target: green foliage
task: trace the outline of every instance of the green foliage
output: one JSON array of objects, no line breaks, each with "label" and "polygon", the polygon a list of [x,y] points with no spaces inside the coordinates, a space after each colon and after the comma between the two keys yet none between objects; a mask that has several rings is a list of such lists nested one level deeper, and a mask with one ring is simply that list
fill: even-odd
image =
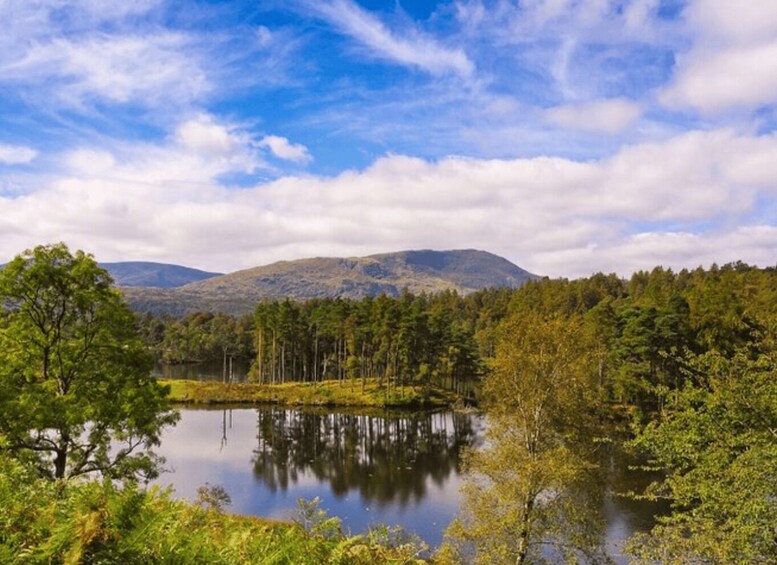
[{"label": "green foliage", "polygon": [[[147,329],[148,341],[158,349],[160,359],[168,364],[222,360],[229,356],[247,359],[253,354],[252,345],[252,320],[250,316],[237,318],[224,314],[196,313],[181,319],[157,319],[162,325],[162,331],[153,334],[154,326]],[[146,320],[146,328],[150,325]]]},{"label": "green foliage", "polygon": [[620,401],[626,400],[643,408],[659,411],[663,408],[664,393],[668,390],[678,390],[687,374],[687,359],[697,347],[695,332],[691,329],[688,302],[678,294],[672,294],[667,303],[660,306],[627,306],[618,311],[616,322],[619,332],[612,348],[614,371],[612,387],[613,395]]},{"label": "green foliage", "polygon": [[[638,536],[630,546],[636,557],[649,562],[687,562],[734,563],[771,562],[776,561],[777,495],[775,473],[777,466],[777,399],[774,363],[777,340],[777,269],[755,269],[741,263],[677,273],[660,268],[634,274],[630,281],[621,283],[600,275],[577,281],[533,281],[514,293],[510,306],[511,314],[529,319],[532,315],[557,316],[574,325],[577,316],[583,314],[585,350],[595,361],[599,391],[605,399],[624,405],[636,417],[633,423],[640,434],[634,445],[651,458],[653,467],[666,473],[666,479],[653,485],[645,495],[666,498],[672,502],[672,512],[647,536]],[[533,339],[520,339],[512,356],[517,360],[533,349]],[[503,412],[521,412],[522,407],[505,394]],[[557,454],[552,463],[563,466],[564,454]],[[509,481],[501,475],[490,481]]]},{"label": "green foliage", "polygon": [[[777,330],[777,269],[756,269],[740,263],[703,270],[674,272],[660,268],[635,274],[628,283],[600,275],[576,281],[535,281],[514,292],[510,305],[511,316],[527,321],[538,315],[574,327],[582,314],[581,354],[593,360],[597,379],[583,386],[590,405],[569,409],[571,414],[591,413],[597,397],[628,407],[640,436],[634,445],[652,458],[653,467],[666,473],[666,479],[653,485],[645,495],[664,497],[672,502],[672,512],[647,536],[638,536],[630,546],[636,557],[651,562],[691,562],[738,563],[775,562],[777,517],[775,470],[777,466],[777,402],[774,365]],[[510,468],[526,469],[524,476],[530,476],[532,467],[519,459],[515,445],[502,449],[496,437],[482,461],[473,456],[472,468],[481,474],[481,486],[467,486],[476,493],[467,497],[475,520],[458,532],[459,538],[491,536],[492,545],[485,554],[498,559],[513,557],[519,544],[507,542],[511,517],[501,501],[509,496],[495,487],[511,484]],[[489,383],[505,378],[504,367],[535,367],[530,352],[537,350],[536,339],[549,339],[540,328],[535,336],[517,333],[512,352],[496,352],[492,375],[487,378],[485,391],[493,396]],[[551,392],[547,399],[515,384],[512,394],[502,390],[496,414],[531,413],[536,406],[525,399],[534,398],[544,407],[563,404],[570,391]],[[549,452],[543,470],[562,470],[573,458],[564,452]],[[504,526],[478,530],[478,521]],[[513,553],[499,554],[496,547],[511,547]],[[491,335],[505,331],[504,322]],[[520,446],[520,433],[512,441]],[[449,545],[447,557],[455,557]],[[568,448],[576,442],[559,444]]]},{"label": "green foliage", "polygon": [[161,428],[176,421],[178,417],[167,409],[166,390],[150,377],[151,360],[135,331],[133,315],[111,287],[112,282],[106,271],[99,267],[92,257],[80,251],[73,256],[63,243],[28,250],[5,266],[0,274],[0,434],[6,436],[1,449],[33,467],[42,477],[67,478],[96,472],[112,478],[153,476],[156,471],[156,460],[148,448],[158,443]]},{"label": "green foliage", "polygon": [[741,351],[728,358],[716,352],[694,360],[698,383],[686,385],[677,396],[677,401],[663,418],[648,424],[635,441],[635,445],[650,455],[652,466],[665,472],[667,478],[652,485],[646,494],[671,500],[672,514],[662,519],[650,536],[640,536],[632,541],[632,550],[639,558],[670,563],[705,562],[726,563],[764,563],[777,561],[777,376],[777,363],[774,355],[754,355]]}]

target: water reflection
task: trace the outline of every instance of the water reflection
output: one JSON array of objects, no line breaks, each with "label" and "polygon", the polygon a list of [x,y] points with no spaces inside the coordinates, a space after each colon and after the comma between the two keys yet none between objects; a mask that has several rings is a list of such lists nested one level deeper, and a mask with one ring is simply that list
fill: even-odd
[{"label": "water reflection", "polygon": [[[166,468],[171,469],[156,482],[174,487],[178,495],[195,499],[197,488],[207,483],[224,487],[233,500],[230,512],[288,520],[298,498],[321,497],[329,514],[342,518],[345,526],[356,534],[377,523],[402,525],[435,547],[442,541],[443,531],[459,510],[461,477],[458,472],[462,448],[482,440],[485,423],[481,417],[458,413],[387,413],[373,414],[268,408],[182,409],[180,424],[165,431],[158,453],[167,459]],[[618,555],[622,541],[634,532],[650,528],[655,507],[645,502],[619,498],[612,493],[640,489],[645,476],[629,470],[629,463],[620,452],[604,449],[600,463],[601,475],[583,486],[574,496],[578,511],[596,523],[603,518],[605,545],[618,563],[627,561]],[[595,535],[601,539],[601,524],[593,524]]]},{"label": "water reflection", "polygon": [[625,545],[629,537],[638,532],[647,532],[656,524],[656,517],[667,514],[671,508],[667,501],[653,501],[632,498],[628,493],[641,494],[649,484],[659,478],[658,473],[641,470],[638,467],[644,463],[620,447],[620,442],[614,442],[602,455],[600,466],[602,477],[602,490],[605,494],[602,506],[602,512],[606,525],[606,546],[610,553],[615,556],[615,563],[626,565],[629,561],[624,554]]},{"label": "water reflection", "polygon": [[481,436],[482,420],[479,416],[449,413],[398,414],[394,413],[365,414],[270,408],[185,409],[177,426],[165,431],[158,453],[166,458],[166,468],[173,472],[163,474],[157,482],[163,486],[172,485],[178,496],[195,498],[198,487],[207,483],[224,487],[233,501],[228,512],[288,520],[298,498],[321,497],[323,506],[331,515],[341,517],[345,527],[356,534],[375,524],[401,525],[434,547],[441,542],[444,529],[458,510],[460,478],[458,468],[461,448]]},{"label": "water reflection", "polygon": [[356,490],[364,501],[376,503],[381,506],[387,503],[398,503],[401,507],[424,498],[429,484],[442,485],[451,474],[457,472],[461,450],[473,442],[475,435],[472,416],[456,413],[441,413],[405,415],[395,414],[374,415],[314,412],[271,409],[258,412],[258,447],[254,450],[253,472],[271,491],[286,490],[303,475],[310,474],[319,481],[327,483],[335,496],[342,497],[352,490]]}]

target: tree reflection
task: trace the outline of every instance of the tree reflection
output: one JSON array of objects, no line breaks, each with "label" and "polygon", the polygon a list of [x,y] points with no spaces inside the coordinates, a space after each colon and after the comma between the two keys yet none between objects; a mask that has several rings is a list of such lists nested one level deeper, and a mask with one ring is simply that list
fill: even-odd
[{"label": "tree reflection", "polygon": [[457,413],[396,414],[373,415],[276,409],[258,410],[258,445],[254,452],[254,473],[271,491],[284,490],[308,473],[323,482],[328,482],[335,496],[341,497],[356,489],[363,499],[381,505],[394,501],[403,506],[410,501],[424,498],[429,481],[439,485],[458,467],[461,449],[474,441],[473,416]]}]

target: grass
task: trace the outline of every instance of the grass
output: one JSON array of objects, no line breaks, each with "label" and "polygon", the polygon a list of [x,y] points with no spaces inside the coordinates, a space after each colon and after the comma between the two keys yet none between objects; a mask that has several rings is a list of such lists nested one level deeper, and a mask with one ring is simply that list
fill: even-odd
[{"label": "grass", "polygon": [[376,379],[367,379],[363,391],[360,381],[356,382],[331,380],[314,384],[297,382],[269,385],[246,383],[225,384],[220,382],[176,379],[160,379],[160,383],[170,387],[170,400],[176,404],[271,404],[291,406],[362,407],[422,407],[427,408],[452,406],[461,398],[453,392],[435,388],[430,389],[414,386],[409,386],[394,388],[379,387]]}]

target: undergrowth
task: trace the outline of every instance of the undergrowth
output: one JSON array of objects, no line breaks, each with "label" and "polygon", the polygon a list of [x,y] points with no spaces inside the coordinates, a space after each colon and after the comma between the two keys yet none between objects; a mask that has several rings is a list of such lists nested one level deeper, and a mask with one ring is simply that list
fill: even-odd
[{"label": "undergrowth", "polygon": [[108,481],[59,483],[37,479],[16,462],[0,456],[0,563],[16,564],[55,563],[71,564],[90,563],[182,564],[187,563],[230,564],[253,563],[270,564],[345,564],[416,563],[425,549],[421,543],[389,528],[379,528],[362,535],[350,536],[344,534],[339,520],[328,516],[318,508],[318,501],[300,502],[297,521],[287,523],[227,514],[221,510],[222,493],[202,490],[199,503],[173,499],[171,491],[153,487],[145,489],[135,484],[116,485]]}]

